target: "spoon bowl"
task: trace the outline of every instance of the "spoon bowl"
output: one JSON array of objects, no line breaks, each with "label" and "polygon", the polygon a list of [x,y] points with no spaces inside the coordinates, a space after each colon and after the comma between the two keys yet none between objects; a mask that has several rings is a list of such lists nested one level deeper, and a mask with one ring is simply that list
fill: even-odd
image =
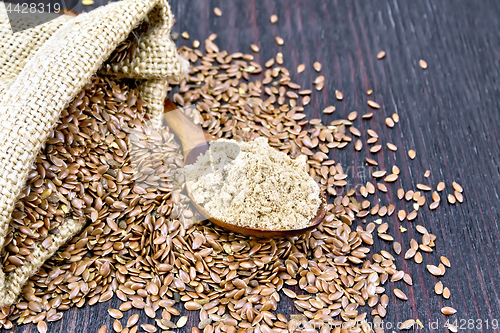
[{"label": "spoon bowl", "polygon": [[[165,100],[164,115],[165,122],[179,139],[183,148],[183,153],[185,164],[191,164],[195,162],[198,156],[206,152],[209,148],[209,142],[216,139],[207,132],[202,130],[183,114],[175,104],[168,98]],[[185,189],[187,194],[190,199],[192,204],[203,217],[216,225],[228,230],[244,235],[265,238],[282,238],[296,236],[312,230],[318,226],[324,218],[326,214],[326,197],[323,191],[320,194],[321,203],[316,214],[305,227],[297,229],[270,229],[246,227],[228,223],[214,217],[200,205],[196,202],[186,185]]]}]

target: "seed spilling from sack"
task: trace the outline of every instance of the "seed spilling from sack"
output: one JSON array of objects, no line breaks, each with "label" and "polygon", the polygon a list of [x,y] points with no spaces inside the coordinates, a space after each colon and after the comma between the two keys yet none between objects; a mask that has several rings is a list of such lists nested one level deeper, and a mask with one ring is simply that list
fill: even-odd
[{"label": "seed spilling from sack", "polygon": [[[247,142],[266,136],[270,146],[293,157],[305,156],[307,172],[321,188],[331,194],[325,219],[316,230],[292,239],[256,239],[225,231],[210,223],[197,223],[198,217],[189,208],[187,198],[180,189],[185,179],[178,170],[184,166],[180,148],[167,127],[156,131],[148,125],[143,102],[131,82],[113,82],[103,77],[96,77],[66,110],[33,168],[28,185],[16,208],[15,224],[3,260],[5,268],[16,269],[16,263],[28,260],[35,239],[50,246],[50,235],[57,232],[58,221],[68,215],[88,220],[86,228],[49,260],[24,288],[22,301],[10,308],[0,323],[6,328],[12,327],[11,319],[23,323],[60,320],[68,308],[107,301],[116,295],[123,303],[108,313],[117,320],[113,325],[117,331],[142,329],[149,332],[184,326],[188,320],[173,305],[182,301],[186,309],[199,311],[199,328],[211,332],[224,330],[228,327],[258,327],[262,330],[285,329],[290,321],[335,318],[344,321],[367,318],[360,306],[368,305],[377,322],[387,315],[389,300],[384,286],[387,282],[412,284],[411,276],[397,267],[393,256],[385,251],[370,254],[374,230],[383,241],[393,242],[393,233],[406,228],[381,222],[395,212],[395,204],[380,207],[374,195],[382,195],[392,183],[397,184],[399,171],[380,170],[359,189],[348,188],[348,175],[340,164],[329,157],[330,150],[346,148],[358,131],[353,126],[357,113],[325,123],[320,119],[307,119],[303,109],[311,100],[312,91],[293,82],[282,54],[263,66],[253,61],[253,55],[221,51],[212,38],[205,41],[205,52],[184,47],[179,50],[192,62],[189,76],[180,82],[170,82],[175,92],[172,97],[180,106],[194,106],[183,111],[215,137]],[[409,251],[404,244],[394,243],[394,252],[410,259],[434,247],[435,236],[425,231],[423,245],[412,239]],[[398,219],[411,221],[418,217],[418,199],[427,194],[400,189],[398,196],[401,201],[405,197],[413,210],[399,210]],[[294,315],[289,319],[277,312],[281,289],[293,302],[300,315]],[[132,308],[141,309],[149,316],[156,319],[155,325],[140,323],[137,315],[126,315],[126,329],[119,319]],[[380,145],[377,133],[370,129],[368,142],[356,141],[356,151]],[[400,302],[408,298],[401,289],[392,288]],[[370,164],[377,165],[376,156],[383,145],[374,149]],[[314,84],[321,90],[327,78],[320,76]],[[400,329],[408,329],[418,322],[410,318]],[[364,225],[355,220],[376,216],[374,221]],[[451,316],[456,310],[445,306],[441,312]],[[442,268],[433,266],[430,273],[445,274]],[[369,100],[368,105],[375,109],[382,108],[378,103]],[[361,119],[372,119],[373,113],[366,113]],[[297,292],[289,290],[288,286],[298,286]],[[326,114],[332,115],[333,105]],[[99,332],[107,332],[104,325]]]}]

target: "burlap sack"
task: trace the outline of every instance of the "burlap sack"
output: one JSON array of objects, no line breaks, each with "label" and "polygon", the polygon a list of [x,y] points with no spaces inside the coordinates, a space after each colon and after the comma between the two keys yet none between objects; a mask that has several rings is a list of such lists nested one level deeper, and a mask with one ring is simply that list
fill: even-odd
[{"label": "burlap sack", "polygon": [[[139,89],[148,104],[148,112],[153,116],[162,113],[162,104],[166,94],[166,83],[168,79],[180,79],[186,72],[187,62],[179,56],[169,34],[172,21],[170,9],[166,0],[123,0],[75,17],[66,15],[39,26],[12,34],[3,2],[0,2],[0,251],[4,246],[5,238],[14,205],[25,183],[29,169],[58,119],[61,112],[99,69],[106,74],[122,78],[133,78],[139,80]],[[35,259],[6,275],[0,268],[0,306],[8,306],[15,302],[24,284],[57,249],[80,230],[84,222],[67,218],[61,226],[50,247],[46,249],[38,244],[32,253]],[[142,28],[135,33],[140,35],[134,39],[135,55],[119,61],[112,61],[103,66],[113,52],[140,23]]]}]

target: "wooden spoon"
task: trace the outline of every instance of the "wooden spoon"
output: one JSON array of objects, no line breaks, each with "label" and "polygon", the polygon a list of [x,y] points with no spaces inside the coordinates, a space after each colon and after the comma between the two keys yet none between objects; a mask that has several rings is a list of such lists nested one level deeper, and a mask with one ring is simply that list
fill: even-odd
[{"label": "wooden spoon", "polygon": [[[165,101],[164,116],[166,123],[170,128],[174,134],[178,137],[183,148],[183,153],[185,164],[191,164],[195,162],[198,156],[206,152],[209,148],[209,142],[215,140],[213,136],[196,125],[180,111],[180,110],[168,97]],[[315,217],[310,220],[306,227],[298,229],[269,229],[245,227],[228,223],[213,217],[200,205],[196,202],[186,186],[186,192],[193,205],[204,218],[221,227],[228,230],[245,235],[264,238],[279,238],[296,236],[310,231],[319,225],[323,219],[326,213],[326,198],[323,191],[320,196],[321,200],[321,204]]]}]

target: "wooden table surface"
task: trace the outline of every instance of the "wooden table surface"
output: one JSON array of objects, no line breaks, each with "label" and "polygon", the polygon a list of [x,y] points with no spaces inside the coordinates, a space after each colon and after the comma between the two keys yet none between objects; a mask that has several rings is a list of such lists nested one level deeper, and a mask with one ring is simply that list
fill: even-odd
[{"label": "wooden table surface", "polygon": [[[325,123],[343,117],[355,110],[362,114],[368,112],[366,90],[373,89],[372,99],[382,106],[371,121],[356,120],[356,125],[364,134],[369,127],[378,132],[382,143],[391,142],[399,146],[397,153],[384,149],[375,156],[383,169],[396,164],[401,170],[400,178],[405,189],[413,189],[418,182],[435,187],[440,180],[446,182],[448,192],[453,181],[460,183],[465,191],[465,203],[452,206],[444,201],[436,211],[422,208],[416,221],[400,223],[395,215],[383,219],[390,224],[389,231],[407,249],[411,238],[421,239],[413,227],[419,223],[437,236],[435,253],[424,255],[424,262],[419,265],[398,257],[395,264],[413,275],[414,287],[397,284],[409,297],[408,301],[397,300],[392,295],[393,283],[385,284],[391,299],[385,320],[394,324],[410,318],[419,318],[426,327],[421,332],[446,332],[443,326],[447,318],[439,312],[443,306],[452,306],[459,311],[451,318],[464,328],[463,332],[499,332],[491,326],[493,320],[500,321],[500,230],[498,222],[500,217],[499,191],[500,175],[500,92],[500,2],[491,0],[482,2],[447,0],[398,1],[296,0],[236,0],[205,1],[171,0],[172,10],[178,22],[172,31],[189,33],[191,40],[177,39],[177,45],[190,45],[195,38],[203,42],[212,32],[218,35],[216,42],[221,50],[249,52],[251,43],[259,45],[261,50],[255,57],[262,64],[281,51],[293,81],[312,89],[312,82],[318,74],[312,69],[313,62],[318,61],[324,65],[320,73],[326,77],[325,88],[320,92],[313,91],[311,102],[305,112],[312,118],[321,117]],[[95,332],[104,324],[111,328],[112,321],[105,309],[118,307],[119,301],[115,299],[107,303],[67,311],[61,321],[49,324],[49,332]],[[371,155],[366,149],[356,154],[352,143],[345,150],[331,152],[331,157],[347,168],[352,184],[366,183],[368,177],[354,177],[369,170],[363,160]],[[451,290],[452,297],[447,301],[434,294],[433,287],[438,279],[427,272],[425,264],[438,264],[440,255],[448,256],[452,266],[440,280]],[[393,130],[385,127],[384,118],[399,113],[400,121]],[[293,303],[284,297],[279,306],[283,313],[293,313]],[[26,325],[8,331],[37,333],[36,326]],[[375,237],[374,250],[391,249],[389,244]],[[398,209],[403,205],[396,197],[395,186],[389,186],[389,194]],[[336,105],[336,111],[331,115],[324,115],[320,110],[329,105]],[[184,331],[198,322],[197,314],[192,313]],[[296,68],[299,63],[306,63],[306,72],[297,75]],[[336,89],[343,92],[344,101],[336,101],[334,93]],[[406,153],[410,149],[414,149],[418,157],[411,161]],[[383,60],[377,60],[376,55],[381,49],[388,53]],[[417,65],[420,59],[427,61],[428,67],[425,71]],[[222,17],[215,16],[212,9],[217,6],[222,9]],[[268,20],[272,14],[277,14],[279,21],[274,25]],[[280,47],[275,42],[276,35],[284,38],[284,45]],[[141,313],[141,323],[154,322]],[[400,233],[399,224],[409,229],[406,233]],[[425,170],[431,170],[430,178],[423,177]]]}]

